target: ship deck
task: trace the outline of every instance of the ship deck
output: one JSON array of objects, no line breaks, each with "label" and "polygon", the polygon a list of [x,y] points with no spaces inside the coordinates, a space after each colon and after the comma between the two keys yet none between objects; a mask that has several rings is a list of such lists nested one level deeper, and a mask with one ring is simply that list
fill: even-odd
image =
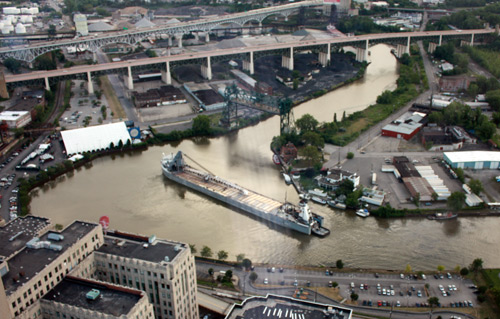
[{"label": "ship deck", "polygon": [[205,174],[186,171],[174,173],[179,177],[192,183],[217,193],[227,198],[230,198],[239,202],[247,205],[266,213],[275,213],[282,204],[281,202],[257,193],[247,189],[243,189],[248,193],[246,195],[239,189],[230,186],[231,183],[225,184],[211,179],[207,181],[205,179]]}]

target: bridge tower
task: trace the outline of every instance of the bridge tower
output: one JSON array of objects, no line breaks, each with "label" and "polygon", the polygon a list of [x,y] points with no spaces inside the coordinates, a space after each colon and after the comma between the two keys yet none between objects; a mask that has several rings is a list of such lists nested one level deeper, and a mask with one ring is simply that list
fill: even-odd
[{"label": "bridge tower", "polygon": [[222,113],[222,117],[221,121],[224,126],[229,127],[231,126],[231,119],[235,119],[237,116],[238,107],[238,103],[235,101],[239,99],[239,90],[234,82],[233,84],[226,87],[224,94],[224,98],[226,105],[225,109]]}]

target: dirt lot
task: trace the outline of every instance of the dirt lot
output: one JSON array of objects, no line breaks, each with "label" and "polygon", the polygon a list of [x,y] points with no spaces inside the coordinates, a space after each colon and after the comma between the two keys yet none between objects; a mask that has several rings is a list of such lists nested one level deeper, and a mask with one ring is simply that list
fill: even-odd
[{"label": "dirt lot", "polygon": [[[358,63],[351,59],[350,55],[340,54],[332,54],[331,58],[332,64],[324,68],[317,65],[317,56],[312,54],[296,54],[294,58],[294,68],[303,74],[319,69],[319,73],[313,75],[311,80],[300,84],[298,90],[294,90],[285,86],[276,80],[276,75],[281,68],[281,56],[277,55],[258,58],[255,61],[255,73],[252,78],[266,83],[272,87],[274,94],[287,96],[294,100],[301,100],[315,92],[324,89],[328,90],[332,87],[349,79],[356,75],[359,67]],[[173,68],[174,77],[181,82],[200,82],[204,81],[200,70],[200,66],[192,64],[190,65],[183,65]],[[213,80],[226,80],[231,78],[230,67],[226,60],[212,64],[212,68]],[[243,61],[235,59],[240,67]]]}]

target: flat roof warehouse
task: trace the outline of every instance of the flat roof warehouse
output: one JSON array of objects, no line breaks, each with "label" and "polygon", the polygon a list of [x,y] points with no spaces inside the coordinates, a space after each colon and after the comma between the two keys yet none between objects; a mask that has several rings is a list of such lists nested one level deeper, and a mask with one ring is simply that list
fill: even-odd
[{"label": "flat roof warehouse", "polygon": [[109,148],[111,143],[117,146],[121,140],[124,145],[131,139],[124,121],[117,123],[107,124],[71,130],[61,131],[61,134],[68,157],[69,155],[102,150]]}]

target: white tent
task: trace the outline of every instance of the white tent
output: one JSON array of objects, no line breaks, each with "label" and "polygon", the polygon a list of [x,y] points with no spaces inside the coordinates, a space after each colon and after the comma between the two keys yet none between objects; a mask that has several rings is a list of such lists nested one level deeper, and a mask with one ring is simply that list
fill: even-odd
[{"label": "white tent", "polygon": [[116,147],[121,140],[124,145],[131,139],[124,121],[117,123],[107,124],[95,126],[64,131],[61,131],[61,133],[66,150],[68,156],[81,153],[103,150],[109,148],[112,142]]}]

